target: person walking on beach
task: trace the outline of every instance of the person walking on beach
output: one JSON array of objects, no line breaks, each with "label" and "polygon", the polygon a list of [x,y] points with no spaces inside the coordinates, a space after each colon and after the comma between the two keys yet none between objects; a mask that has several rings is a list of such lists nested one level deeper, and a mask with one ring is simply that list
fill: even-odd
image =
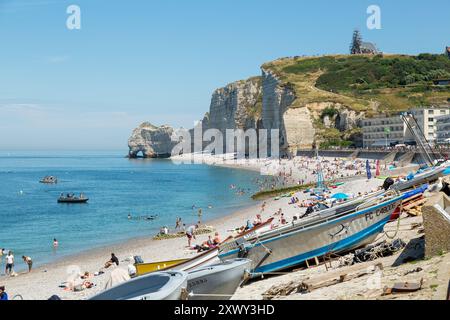
[{"label": "person walking on beach", "polygon": [[195,231],[198,227],[198,225],[192,225],[188,227],[185,232],[186,235],[188,240],[188,247],[192,247],[191,246],[192,237],[194,239],[196,239],[195,235]]},{"label": "person walking on beach", "polygon": [[198,212],[198,216],[199,222],[198,220],[199,226],[201,224],[202,214],[202,210],[203,209],[199,208]]},{"label": "person walking on beach", "polygon": [[261,204],[261,212],[264,212],[266,206],[266,202],[263,202],[262,206]]},{"label": "person walking on beach", "polygon": [[14,257],[11,251],[9,251],[7,256],[6,257],[6,261],[5,274],[7,275],[11,275],[13,271],[14,263]]},{"label": "person walking on beach", "polygon": [[28,272],[31,272],[32,267],[33,263],[31,257],[27,256],[22,256],[23,261],[27,264],[28,268]]},{"label": "person walking on beach", "polygon": [[7,301],[8,299],[8,294],[6,293],[5,288],[4,286],[0,286],[0,301]]},{"label": "person walking on beach", "polygon": [[177,217],[176,219],[176,223],[175,230],[177,230],[181,228],[181,225],[182,221],[181,217]]}]

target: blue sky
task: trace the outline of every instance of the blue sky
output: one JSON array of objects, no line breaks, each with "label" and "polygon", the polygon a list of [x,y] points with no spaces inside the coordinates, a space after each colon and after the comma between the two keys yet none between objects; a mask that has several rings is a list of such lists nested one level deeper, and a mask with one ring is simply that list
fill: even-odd
[{"label": "blue sky", "polygon": [[[450,0],[413,1],[399,0],[344,0],[340,1],[328,0],[302,1],[298,0],[153,0],[108,1],[104,0],[26,0],[20,1],[0,0],[0,149],[126,149],[127,140],[133,128],[143,121],[189,127],[208,110],[212,91],[231,82],[260,74],[259,68],[262,63],[284,56],[347,53],[353,29],[358,27],[362,32],[364,39],[375,42],[384,52],[414,54],[423,52],[442,53],[446,44],[450,46]],[[381,6],[382,30],[366,29],[367,7],[373,4]],[[66,29],[67,6],[76,3],[81,9],[81,30]]]}]

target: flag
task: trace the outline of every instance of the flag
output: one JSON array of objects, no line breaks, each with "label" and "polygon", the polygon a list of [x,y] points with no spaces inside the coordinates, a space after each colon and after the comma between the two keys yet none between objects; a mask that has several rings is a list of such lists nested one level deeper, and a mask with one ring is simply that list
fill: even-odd
[{"label": "flag", "polygon": [[369,161],[370,160],[366,160],[366,164],[367,178],[370,179],[371,179],[372,176],[371,173]]}]

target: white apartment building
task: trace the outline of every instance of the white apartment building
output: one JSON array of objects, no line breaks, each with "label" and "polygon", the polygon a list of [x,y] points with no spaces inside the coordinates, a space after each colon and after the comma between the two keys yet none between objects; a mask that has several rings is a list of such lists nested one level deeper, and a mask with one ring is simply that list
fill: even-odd
[{"label": "white apartment building", "polygon": [[439,144],[446,144],[450,143],[450,114],[448,115],[440,116],[436,118],[436,143]]},{"label": "white apartment building", "polygon": [[[392,146],[396,144],[416,142],[414,138],[402,120],[400,115],[389,117],[383,117],[369,118],[362,120],[363,142],[363,148]],[[432,107],[412,109],[407,112],[414,114],[420,129],[431,144],[435,144],[437,139],[441,139],[446,135],[450,138],[449,129],[450,126],[448,122],[450,117],[444,117],[450,115],[450,106],[443,106],[441,107]]]},{"label": "white apartment building", "polygon": [[363,142],[363,148],[380,147],[384,147],[389,146],[393,144],[403,143],[405,132],[405,127],[402,120],[399,115],[391,117],[381,117],[369,118],[362,120]]},{"label": "white apartment building", "polygon": [[[450,114],[450,106],[444,106],[440,107],[433,107],[413,109],[408,112],[413,114],[417,121],[419,126],[426,138],[431,144],[435,144],[437,139],[437,121],[438,117],[444,116]],[[405,130],[405,142],[414,141],[414,139],[409,130]]]}]

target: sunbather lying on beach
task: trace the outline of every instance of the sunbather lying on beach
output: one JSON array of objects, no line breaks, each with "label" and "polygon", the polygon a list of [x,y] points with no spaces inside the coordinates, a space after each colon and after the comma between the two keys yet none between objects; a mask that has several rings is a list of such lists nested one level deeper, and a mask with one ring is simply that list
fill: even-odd
[{"label": "sunbather lying on beach", "polygon": [[208,236],[208,240],[203,242],[201,245],[197,245],[194,247],[198,252],[207,251],[216,247],[217,246],[214,242],[214,241],[211,236]]}]

